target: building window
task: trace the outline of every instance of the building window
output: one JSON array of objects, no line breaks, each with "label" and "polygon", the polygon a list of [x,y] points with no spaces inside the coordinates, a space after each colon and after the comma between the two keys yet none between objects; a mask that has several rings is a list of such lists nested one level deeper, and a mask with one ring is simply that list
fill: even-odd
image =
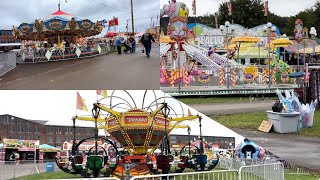
[{"label": "building window", "polygon": [[26,134],[27,140],[32,140],[32,136],[28,134],[27,136]]},{"label": "building window", "polygon": [[49,134],[53,133],[53,128],[52,127],[48,127],[47,130],[48,132],[46,133],[51,133]]},{"label": "building window", "polygon": [[80,134],[80,129],[78,127],[76,130],[76,134]]},{"label": "building window", "polygon": [[68,142],[72,141],[71,140],[70,136],[66,136],[66,141]]},{"label": "building window", "polygon": [[15,139],[15,135],[11,134],[10,136],[9,134],[9,139]]},{"label": "building window", "polygon": [[10,133],[11,132],[15,132],[15,130],[14,125],[10,125],[9,128]]},{"label": "building window", "polygon": [[66,128],[65,134],[72,134],[73,133],[73,129],[71,128]]},{"label": "building window", "polygon": [[60,136],[56,136],[56,143],[61,143],[61,139]]},{"label": "building window", "polygon": [[53,139],[51,135],[48,135],[47,139],[48,143],[53,143]]},{"label": "building window", "polygon": [[39,131],[38,126],[35,126],[35,130],[34,131],[35,133],[39,133]]},{"label": "building window", "polygon": [[26,131],[28,133],[32,132],[31,131],[31,127],[29,126],[27,126]]},{"label": "building window", "polygon": [[40,136],[36,135],[38,136],[35,136],[35,140],[40,140]]},{"label": "building window", "polygon": [[57,127],[56,128],[56,134],[61,134],[61,128]]},{"label": "building window", "polygon": [[23,135],[19,134],[18,133],[18,138],[19,140],[23,140],[24,139]]}]

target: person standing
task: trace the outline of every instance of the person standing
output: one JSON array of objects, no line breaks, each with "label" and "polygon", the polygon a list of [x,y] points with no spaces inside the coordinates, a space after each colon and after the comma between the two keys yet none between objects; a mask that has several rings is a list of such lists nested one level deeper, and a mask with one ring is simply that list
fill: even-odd
[{"label": "person standing", "polygon": [[150,33],[145,33],[141,38],[141,40],[140,40],[143,45],[145,48],[146,53],[147,57],[150,57],[150,54],[152,46],[152,41],[155,42],[154,38],[153,37]]},{"label": "person standing", "polygon": [[119,55],[122,54],[121,51],[122,44],[122,40],[121,37],[118,37],[116,40],[116,44],[118,53]]}]

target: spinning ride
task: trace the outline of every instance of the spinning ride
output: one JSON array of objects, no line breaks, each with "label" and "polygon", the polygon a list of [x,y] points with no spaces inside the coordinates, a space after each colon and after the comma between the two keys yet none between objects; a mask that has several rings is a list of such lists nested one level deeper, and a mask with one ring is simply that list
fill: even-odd
[{"label": "spinning ride", "polygon": [[[124,98],[114,95],[115,91],[108,97],[100,100],[93,104],[92,116],[75,116],[73,119],[75,125],[75,120],[90,121],[95,122],[96,128],[95,136],[74,143],[72,150],[72,155],[66,164],[57,157],[57,163],[60,169],[67,173],[76,174],[80,174],[85,177],[93,176],[97,177],[101,175],[107,177],[112,175],[125,178],[137,175],[156,174],[167,174],[171,172],[173,162],[174,158],[171,154],[168,134],[175,128],[189,128],[181,123],[185,121],[197,119],[202,117],[190,115],[184,115],[182,105],[178,102],[181,108],[179,112],[177,107],[172,107],[166,101],[172,97],[163,97],[157,98],[153,91],[154,99],[148,106],[144,106],[145,102],[151,99],[146,99],[147,91],[145,91],[142,102],[142,107],[138,108],[135,101],[127,91],[124,91],[130,98],[134,104],[132,105]],[[87,163],[83,163],[83,158],[79,157],[80,155],[78,151],[79,146],[85,141],[93,138],[96,143],[98,139],[98,129],[103,129],[110,134],[113,140],[103,138],[108,145],[108,150],[97,145],[91,149],[86,159]],[[172,172],[182,172],[187,166],[188,160],[188,156],[180,155],[179,166]],[[130,155],[121,154],[121,158],[116,145],[117,144],[124,148]],[[153,153],[160,145],[161,152],[158,156]],[[104,155],[99,155],[98,151],[99,147],[103,150]],[[122,112],[117,111],[120,107],[127,110]],[[102,103],[109,100],[108,105]],[[113,102],[116,100],[121,101],[117,103]],[[182,116],[177,115],[182,111]]]},{"label": "spinning ride", "polygon": [[57,43],[61,43],[63,39],[68,43],[74,43],[79,38],[83,37],[87,37],[97,35],[101,33],[103,29],[102,23],[98,22],[93,22],[87,19],[81,19],[65,12],[61,11],[60,6],[58,11],[53,13],[50,15],[40,19],[36,19],[34,23],[24,23],[20,24],[17,28],[13,26],[13,34],[17,39],[24,40],[29,41],[27,40],[38,41],[46,41],[52,44]]}]

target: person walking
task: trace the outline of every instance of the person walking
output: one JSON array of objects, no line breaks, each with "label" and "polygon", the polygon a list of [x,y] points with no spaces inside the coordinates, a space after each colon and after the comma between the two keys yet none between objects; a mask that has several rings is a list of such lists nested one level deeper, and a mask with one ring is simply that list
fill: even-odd
[{"label": "person walking", "polygon": [[121,37],[118,37],[116,40],[116,44],[118,53],[119,55],[122,54],[121,49],[122,45],[122,41]]},{"label": "person walking", "polygon": [[150,33],[146,32],[148,33],[146,33],[142,36],[140,42],[141,40],[141,42],[145,48],[146,53],[147,57],[150,57],[150,54],[152,46],[152,41],[155,42],[154,38],[153,37]]}]

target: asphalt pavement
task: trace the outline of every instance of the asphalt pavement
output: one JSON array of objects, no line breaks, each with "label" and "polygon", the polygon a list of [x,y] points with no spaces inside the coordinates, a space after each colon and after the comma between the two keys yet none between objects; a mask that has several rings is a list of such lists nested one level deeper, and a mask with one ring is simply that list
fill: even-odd
[{"label": "asphalt pavement", "polygon": [[137,47],[137,53],[125,54],[119,55],[115,53],[91,58],[56,62],[33,64],[19,64],[17,68],[2,76],[0,76],[0,89],[5,90],[79,90],[106,89],[110,90],[123,89],[129,90],[138,89],[159,89],[160,85],[159,84],[160,75],[159,70],[160,65],[159,50],[159,44],[154,43],[150,58],[146,57]]},{"label": "asphalt pavement", "polygon": [[[271,132],[267,133],[261,132],[257,130],[255,131],[243,129],[237,129],[232,129],[232,130],[260,145],[287,162],[298,166],[307,168],[320,173],[320,138],[316,137],[308,137],[300,135],[292,134],[282,134]],[[260,112],[266,111],[271,109],[273,101],[263,101],[261,102],[236,103],[216,104],[212,104],[190,105],[190,106],[206,115],[222,115],[239,113]]]}]

